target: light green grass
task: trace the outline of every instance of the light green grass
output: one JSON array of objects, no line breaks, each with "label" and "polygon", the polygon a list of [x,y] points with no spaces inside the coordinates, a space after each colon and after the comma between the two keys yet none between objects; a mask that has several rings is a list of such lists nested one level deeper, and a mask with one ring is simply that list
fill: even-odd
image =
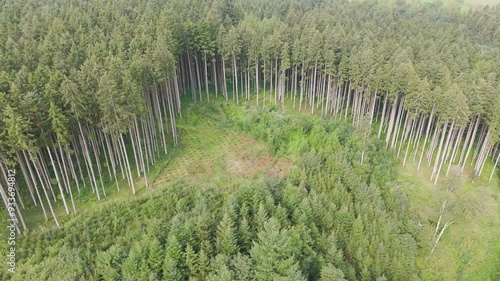
[{"label": "light green grass", "polygon": [[[497,177],[490,183],[483,177],[472,182],[470,167],[461,175],[459,167],[454,167],[447,178],[443,172],[437,186],[429,180],[432,170],[424,160],[421,169],[417,171],[418,162],[410,160],[405,167],[400,167],[400,184],[409,196],[410,212],[412,217],[416,218],[421,224],[422,230],[419,237],[420,249],[417,264],[420,269],[425,280],[493,280],[492,275],[497,272],[499,263],[500,223],[498,210],[498,201],[499,191]],[[434,253],[430,254],[436,224],[438,220],[441,205],[445,199],[447,202],[447,207],[444,214],[442,224],[446,221],[453,221],[452,225],[447,229],[440,241]],[[455,188],[453,192],[448,191],[447,186]]]}]

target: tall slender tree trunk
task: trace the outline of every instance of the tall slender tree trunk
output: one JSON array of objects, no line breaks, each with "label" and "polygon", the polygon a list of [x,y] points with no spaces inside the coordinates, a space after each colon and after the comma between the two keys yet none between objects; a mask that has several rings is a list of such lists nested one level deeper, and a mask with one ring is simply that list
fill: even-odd
[{"label": "tall slender tree trunk", "polygon": [[[48,218],[47,213],[44,206],[42,199],[40,195],[35,176],[32,169],[27,155],[25,151],[23,150],[22,152],[26,163],[31,177],[32,177],[34,186],[34,189],[37,195],[37,197],[40,203],[40,205],[44,214],[45,219],[47,222]],[[43,182],[40,183],[43,184]]]},{"label": "tall slender tree trunk", "polygon": [[[452,124],[448,134],[448,136],[444,149],[443,153],[442,158],[440,161],[439,167],[437,171],[436,176],[434,183],[434,185],[436,185],[439,178],[440,172],[443,164],[446,160],[448,154],[449,148],[449,146],[454,127],[455,123],[456,122],[452,122]],[[438,160],[437,158],[436,161]]]},{"label": "tall slender tree trunk", "polygon": [[441,154],[442,148],[446,134],[448,125],[448,121],[446,121],[443,125],[443,129],[441,133],[441,136],[440,143],[438,147],[438,151],[436,157],[434,166],[432,172],[430,180],[432,181],[432,180],[437,172],[438,165]]},{"label": "tall slender tree trunk", "polygon": [[[142,151],[142,147],[140,139],[140,136],[138,131],[138,127],[137,118],[135,118],[134,121],[136,135],[138,143],[138,147],[140,158],[141,165],[143,170],[144,170],[144,174],[145,186],[148,187],[149,187],[148,182],[144,159]],[[139,168],[138,166],[137,168]]]},{"label": "tall slender tree trunk", "polygon": [[68,185],[68,189],[72,205],[74,213],[74,214],[78,213],[76,211],[76,207],[75,205],[71,187],[69,183],[69,179],[66,167],[64,161],[64,154],[59,140],[58,139],[58,144],[61,158],[62,160],[62,164],[64,169],[64,173],[66,177]]},{"label": "tall slender tree trunk", "polygon": [[236,58],[237,57],[233,56],[233,61],[234,75],[235,79],[234,80],[236,92],[236,99],[237,105],[239,105],[238,94],[238,82],[237,71]]},{"label": "tall slender tree trunk", "polygon": [[[60,225],[58,221],[52,206],[49,196],[45,187],[45,185],[39,171],[41,170],[41,167],[37,161],[36,163],[33,159],[33,157],[30,152],[30,157],[35,167],[35,170],[39,179],[43,190],[52,215],[56,224],[59,229],[60,227]],[[37,165],[38,163],[38,167],[37,169]]]},{"label": "tall slender tree trunk", "polygon": [[215,89],[215,93],[216,99],[218,96],[218,86],[219,82],[217,76],[217,68],[216,63],[217,65],[215,58],[212,63],[213,67],[214,83]]},{"label": "tall slender tree trunk", "polygon": [[48,154],[50,158],[51,163],[55,174],[57,183],[60,191],[62,202],[63,200],[64,207],[67,215],[69,212],[66,202],[64,194],[60,181],[57,171],[57,168],[53,160],[52,155],[50,151],[49,147],[46,147]]},{"label": "tall slender tree trunk", "polygon": [[207,62],[207,55],[205,51],[204,56],[204,70],[205,82],[205,86],[207,98],[207,102],[210,102],[209,97],[208,80]]},{"label": "tall slender tree trunk", "polygon": [[100,201],[100,194],[99,194],[96,181],[92,163],[88,150],[88,148],[84,135],[80,121],[78,121],[78,127],[79,125],[81,143],[83,144],[83,152],[85,156],[83,157],[86,159],[86,163],[88,163],[87,169],[88,168],[89,169],[91,176],[91,186],[93,182],[93,188],[95,193],[96,193],[98,201]]},{"label": "tall slender tree trunk", "polygon": [[192,69],[192,65],[189,51],[187,54],[188,62],[188,67],[190,75],[190,80],[192,96],[194,102],[196,103],[196,87],[195,80]]},{"label": "tall slender tree trunk", "polygon": [[256,101],[257,107],[259,104],[259,79],[258,62],[258,58],[256,58],[255,63],[255,71],[256,81],[255,85],[256,93]]},{"label": "tall slender tree trunk", "polygon": [[401,122],[404,114],[403,110],[403,106],[405,98],[403,97],[400,102],[399,104],[399,108],[398,113],[396,120],[396,125],[395,125],[393,137],[392,136],[391,148],[394,149],[397,142],[398,136],[399,138],[400,128]]},{"label": "tall slender tree trunk", "polygon": [[[410,135],[409,140],[408,142],[407,140],[407,145],[403,162],[403,167],[405,166],[407,159],[409,148],[411,144],[411,140],[413,136],[414,132],[415,123],[418,123],[415,121],[417,120],[413,121],[411,126],[412,126]],[[403,143],[403,142],[404,141],[400,142]]]},{"label": "tall slender tree trunk", "polygon": [[129,161],[126,150],[125,145],[123,138],[123,134],[119,134],[119,138],[123,152],[124,157],[126,161],[126,165],[128,170],[128,173],[132,189],[133,194],[135,194],[135,186],[131,170]]},{"label": "tall slender tree trunk", "polygon": [[[31,198],[34,205],[37,206],[36,198],[35,197],[33,193],[34,185],[36,183],[32,183],[33,178],[28,175],[28,171],[22,157],[21,158],[21,154],[18,150],[16,153],[22,173],[26,183],[27,183],[28,190]],[[29,163],[26,164],[29,165]]]},{"label": "tall slender tree trunk", "polygon": [[460,130],[455,140],[455,144],[453,149],[449,163],[445,176],[448,176],[452,163],[456,160],[455,159],[458,149],[458,147],[462,138],[464,130],[464,128],[460,128]]},{"label": "tall slender tree trunk", "polygon": [[303,98],[303,94],[304,80],[304,62],[302,62],[301,73],[300,91],[299,108],[299,112],[301,111]]},{"label": "tall slender tree trunk", "polygon": [[398,99],[398,95],[397,95],[394,100],[392,107],[391,106],[391,111],[389,123],[386,135],[386,141],[385,139],[386,144],[386,148],[388,148],[389,144],[389,139],[390,141],[392,130],[393,130],[395,115],[396,117],[396,110]]},{"label": "tall slender tree trunk", "polygon": [[476,122],[472,135],[469,146],[468,146],[466,154],[462,164],[461,173],[463,173],[468,157],[473,146],[475,137],[479,126],[480,116],[477,116]]},{"label": "tall slender tree trunk", "polygon": [[378,137],[380,140],[382,129],[384,124],[384,120],[386,112],[388,96],[388,94],[386,94],[384,100],[382,112],[381,120],[378,133]]},{"label": "tall slender tree trunk", "polygon": [[489,178],[489,181],[490,183],[496,170],[496,168],[500,158],[500,153],[497,154],[499,155],[497,155],[495,163]]},{"label": "tall slender tree trunk", "polygon": [[420,122],[418,130],[417,135],[414,140],[413,146],[415,151],[414,152],[413,160],[415,161],[419,146],[421,137],[423,130],[425,119],[423,115],[421,113],[420,115]]},{"label": "tall slender tree trunk", "polygon": [[423,147],[422,145],[422,150],[419,162],[417,169],[417,171],[419,170],[421,165],[424,153],[428,138],[429,133],[433,119],[434,111],[434,107],[433,105],[431,112],[427,125],[426,134],[424,140]]},{"label": "tall slender tree trunk", "polygon": [[223,73],[223,77],[224,89],[223,87],[225,99],[228,100],[227,83],[226,78],[226,74],[225,61],[223,58],[222,63]]}]

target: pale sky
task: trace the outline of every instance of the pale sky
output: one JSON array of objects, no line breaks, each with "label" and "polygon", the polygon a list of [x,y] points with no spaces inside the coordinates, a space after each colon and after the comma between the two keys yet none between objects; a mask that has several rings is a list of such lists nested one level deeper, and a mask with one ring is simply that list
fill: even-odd
[{"label": "pale sky", "polygon": [[479,4],[486,5],[499,4],[500,2],[500,0],[464,0],[465,3],[473,5]]}]

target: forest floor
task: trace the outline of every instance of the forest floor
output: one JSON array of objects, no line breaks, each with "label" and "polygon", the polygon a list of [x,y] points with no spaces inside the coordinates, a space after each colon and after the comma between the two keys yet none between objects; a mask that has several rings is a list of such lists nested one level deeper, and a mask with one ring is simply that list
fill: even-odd
[{"label": "forest floor", "polygon": [[265,174],[269,174],[277,176],[284,176],[290,166],[290,162],[283,158],[272,157],[268,152],[265,145],[253,139],[244,133],[218,127],[214,120],[205,118],[194,122],[183,119],[177,124],[182,132],[181,144],[177,151],[178,157],[174,157],[154,183],[154,187],[159,187],[167,183],[172,183],[178,180],[183,179],[194,184],[204,183],[208,180],[214,181],[226,177],[231,177],[235,179],[250,178]]},{"label": "forest floor", "polygon": [[445,231],[435,251],[430,255],[435,228],[423,227],[420,239],[424,243],[416,264],[422,269],[424,280],[490,280],[491,272],[496,272],[496,280],[500,280],[500,273],[497,268],[500,263],[500,246],[499,189],[498,176],[490,182],[483,178],[476,179],[472,182],[470,167],[461,174],[459,167],[452,168],[448,177],[443,177],[436,186],[429,180],[433,169],[426,164],[422,164],[422,168],[417,172],[417,162],[411,161],[404,167],[400,166],[400,177],[401,186],[409,196],[410,215],[425,225],[436,225],[442,204],[446,200],[446,205],[441,226],[446,222],[454,222]]}]

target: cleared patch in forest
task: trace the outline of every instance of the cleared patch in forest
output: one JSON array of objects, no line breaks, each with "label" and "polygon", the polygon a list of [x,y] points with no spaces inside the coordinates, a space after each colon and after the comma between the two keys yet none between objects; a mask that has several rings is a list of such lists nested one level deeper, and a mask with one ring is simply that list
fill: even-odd
[{"label": "cleared patch in forest", "polygon": [[154,184],[155,188],[161,187],[165,184],[172,183],[182,179],[197,184],[204,183],[208,180],[227,177],[242,178],[252,178],[262,174],[268,174],[278,176],[285,176],[291,163],[288,159],[271,156],[264,144],[255,140],[246,134],[230,129],[218,128],[216,122],[206,115],[200,120],[190,117],[183,118],[179,123],[181,130],[181,145],[177,154],[160,174]]},{"label": "cleared patch in forest", "polygon": [[[500,221],[498,199],[500,194],[496,177],[490,183],[484,178],[477,178],[472,182],[472,172],[467,164],[463,174],[460,173],[460,168],[453,166],[448,177],[444,175],[436,186],[429,180],[433,169],[425,163],[421,165],[421,169],[417,172],[417,162],[409,161],[405,167],[401,167],[399,176],[401,186],[409,196],[409,207],[411,216],[419,220],[420,233],[419,238],[420,254],[416,261],[417,265],[422,271],[422,277],[426,280],[490,280],[491,272],[497,272],[500,254]],[[441,223],[440,230],[445,222],[454,222],[445,231],[434,252],[430,255],[436,225],[439,219],[440,209],[445,200],[446,206]]]}]

